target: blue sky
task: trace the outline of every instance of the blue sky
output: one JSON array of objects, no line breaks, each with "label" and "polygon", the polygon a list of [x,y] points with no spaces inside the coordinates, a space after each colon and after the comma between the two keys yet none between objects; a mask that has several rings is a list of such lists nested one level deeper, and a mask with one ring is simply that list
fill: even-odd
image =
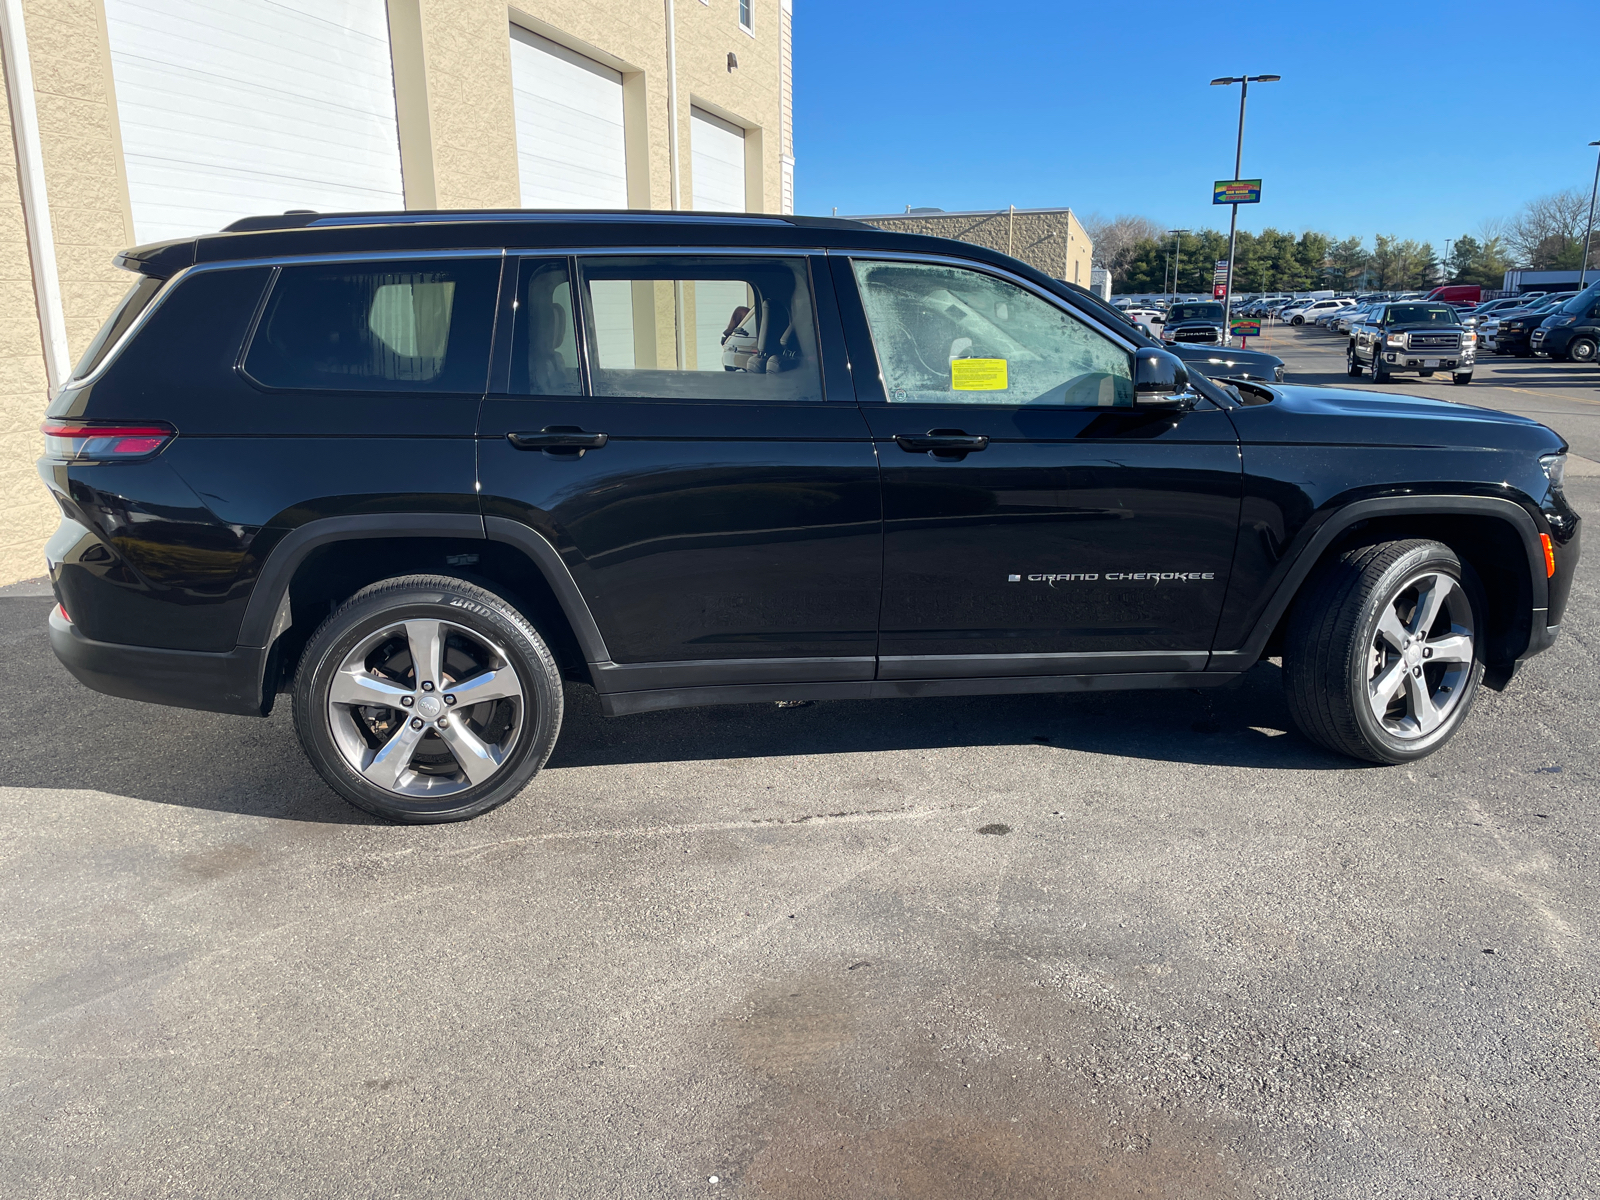
[{"label": "blue sky", "polygon": [[1227,210],[1210,205],[1210,183],[1232,175],[1239,89],[1207,86],[1213,76],[1276,73],[1284,80],[1250,90],[1242,175],[1264,179],[1262,204],[1241,210],[1241,228],[1319,229],[1340,236],[1387,233],[1442,242],[1475,230],[1485,217],[1509,217],[1529,198],[1566,188],[1590,189],[1600,131],[1600,95],[1592,82],[1596,2],[1329,5],[1312,2],[1226,6],[1164,3],[948,3],[943,0],[796,0],[794,45],[797,211],[818,215],[899,212],[908,204],[952,210],[1066,205],[1082,213],[1141,213],[1169,226],[1227,228]]}]

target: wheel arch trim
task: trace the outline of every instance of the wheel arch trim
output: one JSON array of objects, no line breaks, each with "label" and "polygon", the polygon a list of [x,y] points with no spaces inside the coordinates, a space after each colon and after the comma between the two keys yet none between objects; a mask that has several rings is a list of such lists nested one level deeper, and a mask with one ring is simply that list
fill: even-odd
[{"label": "wheel arch trim", "polygon": [[1361,521],[1393,516],[1486,516],[1502,520],[1516,530],[1527,559],[1533,613],[1545,611],[1548,605],[1548,585],[1538,527],[1529,512],[1514,500],[1490,496],[1422,495],[1369,498],[1344,505],[1326,519],[1293,558],[1290,567],[1252,627],[1242,647],[1233,650],[1212,652],[1209,669],[1240,670],[1238,663],[1255,663],[1303,584],[1325,552],[1348,528]]}]

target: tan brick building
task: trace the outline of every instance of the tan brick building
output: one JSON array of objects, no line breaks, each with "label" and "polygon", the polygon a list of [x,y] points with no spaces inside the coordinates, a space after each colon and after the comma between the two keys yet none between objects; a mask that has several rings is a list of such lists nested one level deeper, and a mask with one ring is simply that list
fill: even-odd
[{"label": "tan brick building", "polygon": [[47,396],[64,378],[132,279],[111,262],[114,253],[133,244],[210,231],[248,213],[446,208],[672,208],[778,212],[794,210],[789,0],[449,0],[0,0],[6,96],[0,191],[0,585],[42,573],[42,547],[57,517],[34,471]]},{"label": "tan brick building", "polygon": [[945,213],[937,210],[912,210],[902,214],[851,217],[886,230],[954,239],[984,246],[1011,255],[1054,278],[1089,287],[1093,243],[1070,208],[1008,209]]}]

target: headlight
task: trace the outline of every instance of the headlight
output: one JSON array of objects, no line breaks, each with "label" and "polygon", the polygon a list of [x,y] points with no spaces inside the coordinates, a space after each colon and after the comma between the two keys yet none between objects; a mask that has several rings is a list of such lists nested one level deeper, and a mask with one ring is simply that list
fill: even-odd
[{"label": "headlight", "polygon": [[1567,458],[1565,453],[1542,456],[1539,461],[1553,488],[1560,489],[1564,482],[1564,474]]},{"label": "headlight", "polygon": [[1386,346],[1402,348],[1406,345],[1406,335],[1403,333],[1393,333],[1386,336],[1385,341]]},{"label": "headlight", "polygon": [[1477,338],[1477,333],[1468,331],[1463,334],[1463,345],[1467,347],[1473,346],[1476,342]]},{"label": "headlight", "polygon": [[1523,328],[1522,322],[1516,321],[1507,321],[1500,328],[1504,330],[1519,330]]},{"label": "headlight", "polygon": [[1578,319],[1575,315],[1565,315],[1554,318],[1547,323],[1551,327],[1560,327],[1572,324]]}]

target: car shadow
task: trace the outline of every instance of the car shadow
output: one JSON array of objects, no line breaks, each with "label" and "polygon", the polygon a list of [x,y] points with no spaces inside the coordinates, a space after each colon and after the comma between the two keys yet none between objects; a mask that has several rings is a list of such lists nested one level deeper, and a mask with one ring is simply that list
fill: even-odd
[{"label": "car shadow", "polygon": [[[604,717],[596,693],[584,685],[567,686],[565,727],[546,769],[554,773],[585,767],[970,747],[1038,746],[1118,757],[1215,766],[1291,770],[1348,770],[1361,764],[1317,749],[1286,725],[1277,664],[1260,663],[1235,686],[1205,689],[827,702],[783,709],[771,703],[670,710],[618,718]],[[0,787],[95,791],[159,803],[293,821],[368,825],[376,820],[347,805],[322,784],[298,748],[285,695],[267,720],[190,711],[102,696],[77,683],[52,656],[45,625],[50,599],[0,597],[0,667],[16,684],[0,694],[0,720],[10,732],[9,752],[0,763]]]}]

